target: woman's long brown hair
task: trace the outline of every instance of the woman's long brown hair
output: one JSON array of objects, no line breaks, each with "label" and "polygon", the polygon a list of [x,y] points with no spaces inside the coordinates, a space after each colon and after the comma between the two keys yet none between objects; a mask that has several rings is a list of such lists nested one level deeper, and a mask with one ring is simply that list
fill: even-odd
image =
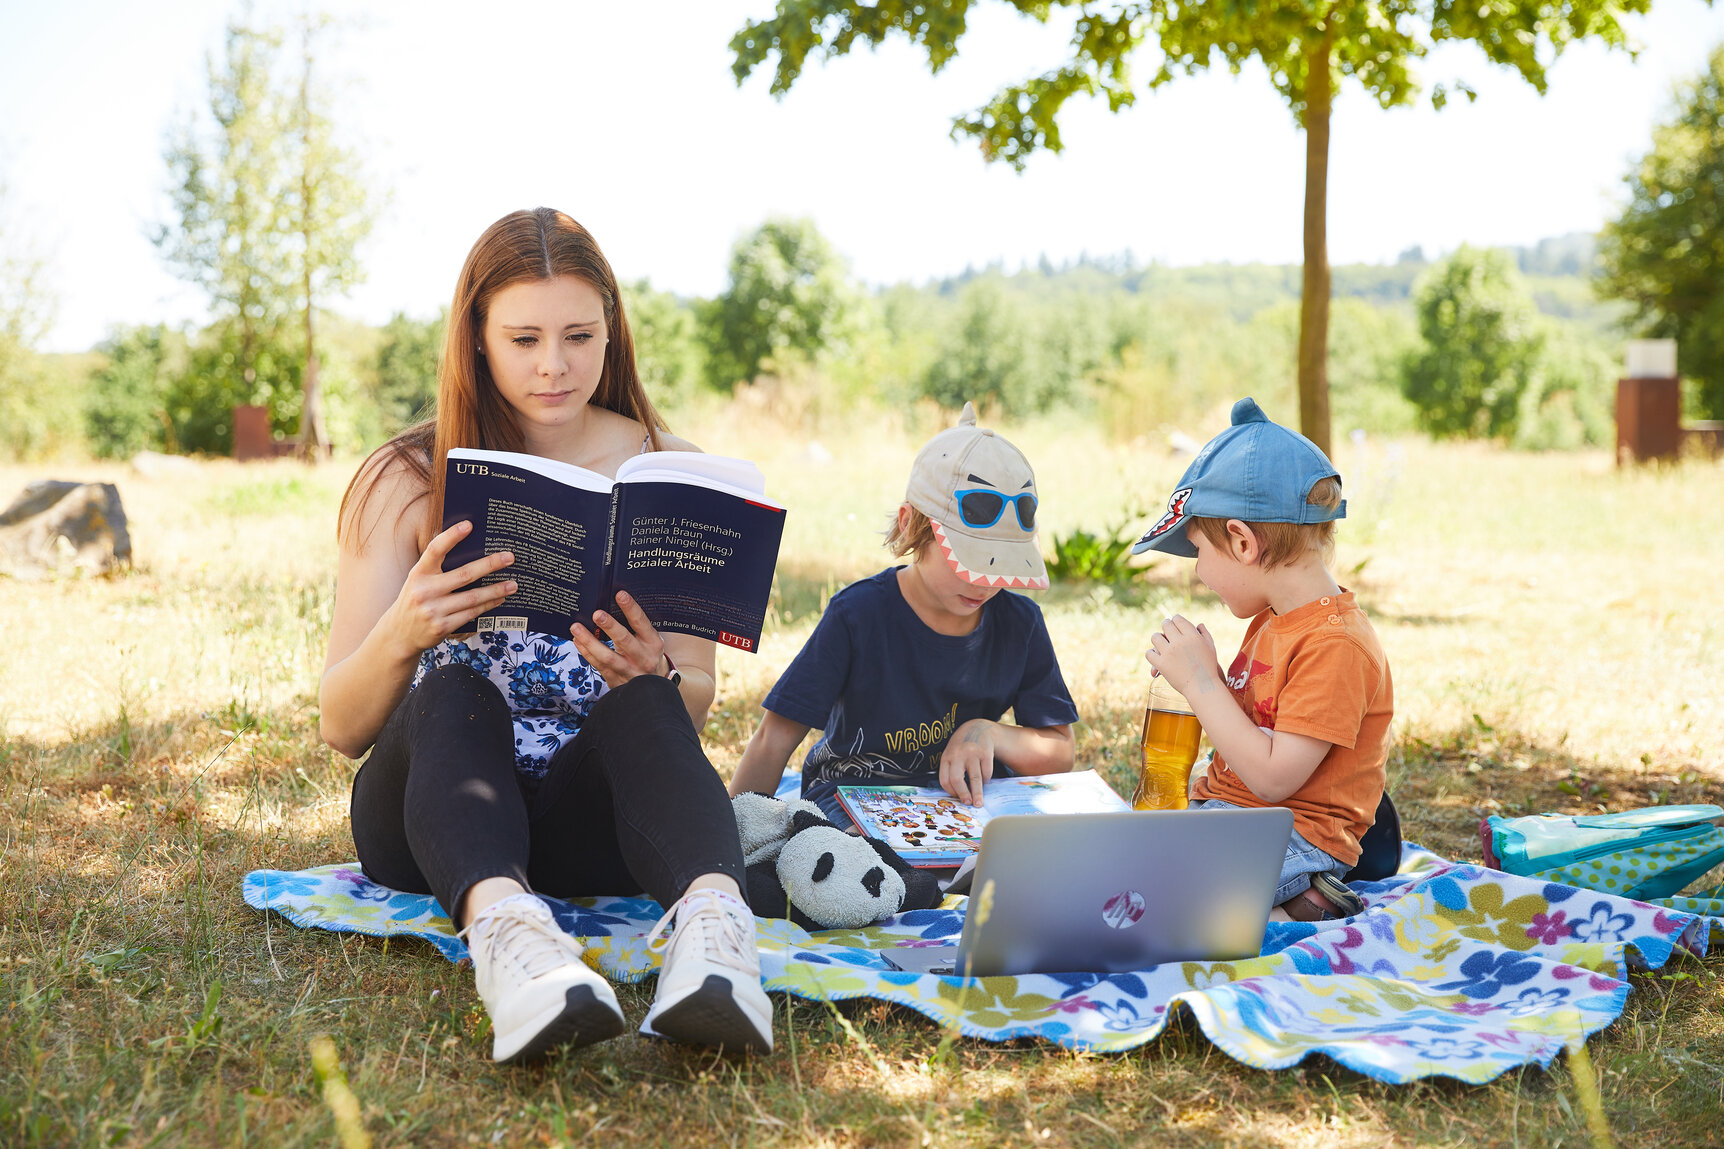
[{"label": "woman's long brown hair", "polygon": [[[500,291],[517,283],[545,281],[569,274],[591,285],[602,298],[608,340],[600,380],[590,403],[631,418],[645,426],[653,450],[660,449],[659,432],[667,428],[645,392],[637,370],[632,336],[615,275],[590,233],[568,215],[544,207],[511,213],[490,226],[472,247],[458,278],[441,356],[435,417],[406,429],[376,451],[356,473],[342,500],[337,532],[345,536],[356,527],[380,477],[393,465],[403,465],[431,498],[431,531],[441,530],[447,452],[455,446],[519,452],[524,440],[512,409],[499,392],[477,347],[491,301]],[[363,549],[364,539],[354,539],[357,549]]]}]

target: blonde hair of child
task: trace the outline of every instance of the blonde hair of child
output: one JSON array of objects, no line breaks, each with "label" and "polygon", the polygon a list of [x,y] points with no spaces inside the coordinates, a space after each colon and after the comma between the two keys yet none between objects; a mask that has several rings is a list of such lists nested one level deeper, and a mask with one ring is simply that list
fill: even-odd
[{"label": "blonde hair of child", "polygon": [[935,538],[931,522],[928,516],[910,506],[906,517],[894,513],[885,533],[884,545],[896,558],[919,557],[925,549],[935,544]]},{"label": "blonde hair of child", "polygon": [[[1247,524],[1256,536],[1260,549],[1259,566],[1266,570],[1296,561],[1309,551],[1318,550],[1328,563],[1334,551],[1335,523],[1331,520],[1320,523],[1304,524],[1275,522]],[[1342,499],[1341,483],[1335,477],[1325,477],[1313,485],[1306,499],[1307,503],[1329,509],[1337,507]],[[1228,546],[1227,519],[1194,517],[1193,521],[1216,548],[1225,550]]]}]

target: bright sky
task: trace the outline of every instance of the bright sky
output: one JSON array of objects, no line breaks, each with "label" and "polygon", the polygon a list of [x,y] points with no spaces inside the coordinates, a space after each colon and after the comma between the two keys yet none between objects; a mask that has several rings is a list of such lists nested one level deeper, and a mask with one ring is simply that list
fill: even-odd
[{"label": "bright sky", "polygon": [[[726,44],[747,18],[770,14],[772,0],[510,0],[484,5],[435,0],[340,5],[365,14],[332,51],[328,71],[347,75],[341,124],[391,198],[364,254],[369,279],[336,309],[378,323],[398,309],[425,316],[448,301],[462,257],[484,227],[509,210],[544,203],[569,212],[595,232],[618,274],[683,294],[721,291],[731,242],[771,213],[812,216],[868,283],[923,280],[979,266],[1132,251],[1141,260],[1297,263],[1301,257],[1303,140],[1260,68],[1181,79],[1118,116],[1091,100],[1067,105],[1064,156],[1037,156],[1021,177],[948,137],[949,121],[1006,84],[1058,62],[1065,35],[981,2],[958,59],[936,79],[902,42],[812,67],[783,102],[770,98],[764,72],[737,88]],[[1464,78],[1480,91],[1478,103],[1382,111],[1352,84],[1338,98],[1332,135],[1329,230],[1332,262],[1386,261],[1415,243],[1434,253],[1466,242],[1510,245],[1600,225],[1613,211],[1628,162],[1647,148],[1652,124],[1668,115],[1673,81],[1698,72],[1724,35],[1724,12],[1694,0],[1659,0],[1651,17],[1633,21],[1640,58],[1583,44],[1555,65],[1546,98],[1465,47],[1441,51],[1419,69],[1426,84]],[[144,233],[170,219],[161,154],[165,129],[204,98],[204,55],[220,44],[227,0],[140,4],[110,0],[0,1],[0,175],[8,220],[48,262],[58,304],[48,350],[83,350],[117,324],[206,319],[203,297],[170,275]],[[265,14],[298,10],[278,0],[259,5]]]}]

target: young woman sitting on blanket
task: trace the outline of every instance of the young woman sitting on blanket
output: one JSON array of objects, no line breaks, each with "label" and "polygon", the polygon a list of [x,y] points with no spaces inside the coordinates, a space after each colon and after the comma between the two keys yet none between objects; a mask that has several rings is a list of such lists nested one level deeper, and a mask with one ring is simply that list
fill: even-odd
[{"label": "young woman sitting on blanket", "polygon": [[494,1058],[517,1061],[615,1036],[625,1025],[614,994],[532,890],[563,897],[644,891],[670,909],[653,934],[665,957],[656,997],[641,1032],[701,1045],[770,1051],[772,1006],[761,988],[753,918],[742,898],[743,855],[726,790],[702,752],[698,734],[714,696],[715,649],[710,641],[657,633],[632,599],[618,595],[622,616],[595,614],[599,635],[576,624],[568,635],[474,629],[514,588],[513,581],[473,585],[514,560],[500,552],[445,572],[444,559],[472,524],[441,527],[446,452],[459,446],[531,453],[610,475],[637,452],[698,449],[668,434],[642,386],[616,277],[589,232],[565,214],[542,208],[509,214],[485,231],[467,257],[457,283],[439,373],[437,414],[378,449],[358,471],[341,504],[337,595],[320,698],[322,737],[350,759],[369,754],[354,780],[350,824],[366,876],[388,887],[435,894],[469,943],[479,993],[494,1025]]}]

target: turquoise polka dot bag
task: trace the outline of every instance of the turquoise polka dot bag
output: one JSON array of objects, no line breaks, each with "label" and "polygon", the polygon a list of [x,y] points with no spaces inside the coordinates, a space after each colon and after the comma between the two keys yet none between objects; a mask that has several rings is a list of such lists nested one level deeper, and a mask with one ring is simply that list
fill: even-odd
[{"label": "turquoise polka dot bag", "polygon": [[1678,892],[1724,863],[1724,828],[1718,824],[1724,810],[1714,804],[1652,807],[1597,815],[1544,814],[1513,818],[1490,816],[1480,826],[1487,865],[1506,872],[1713,915],[1724,914],[1724,886],[1684,898]]}]

